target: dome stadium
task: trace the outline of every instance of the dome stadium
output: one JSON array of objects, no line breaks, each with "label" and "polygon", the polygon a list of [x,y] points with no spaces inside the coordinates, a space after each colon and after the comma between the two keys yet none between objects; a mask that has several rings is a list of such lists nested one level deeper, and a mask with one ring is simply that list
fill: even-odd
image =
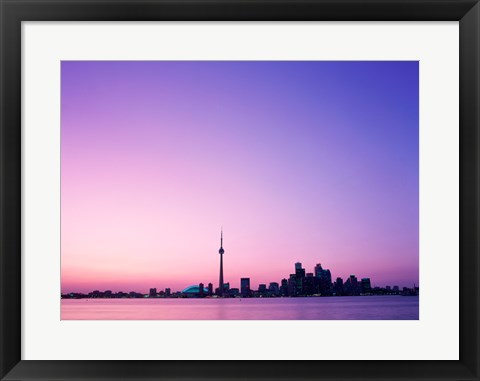
[{"label": "dome stadium", "polygon": [[[181,291],[182,295],[189,296],[196,296],[200,295],[200,289],[199,285],[192,285],[187,287]],[[204,287],[203,292],[205,294],[207,294],[209,289]]]}]

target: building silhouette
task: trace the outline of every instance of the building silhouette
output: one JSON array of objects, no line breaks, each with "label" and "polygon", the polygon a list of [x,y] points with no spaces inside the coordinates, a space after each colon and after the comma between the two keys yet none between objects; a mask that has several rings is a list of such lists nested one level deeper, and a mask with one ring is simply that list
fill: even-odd
[{"label": "building silhouette", "polygon": [[316,286],[316,279],[313,275],[313,273],[307,273],[305,278],[304,281],[304,294],[307,295],[313,295],[317,293]]},{"label": "building silhouette", "polygon": [[296,274],[290,274],[288,281],[288,296],[291,297],[297,296],[297,285]]},{"label": "building silhouette", "polygon": [[258,293],[261,296],[266,296],[267,294],[267,289],[266,284],[259,284]]},{"label": "building silhouette", "polygon": [[300,262],[296,262],[298,263],[295,263],[295,268],[296,288],[296,295],[303,295],[304,293],[305,279],[305,270]]},{"label": "building silhouette", "polygon": [[362,278],[361,281],[361,291],[364,295],[365,294],[371,293],[372,290],[371,285],[370,278]]},{"label": "building silhouette", "polygon": [[250,278],[241,278],[240,282],[241,284],[240,290],[242,297],[249,297],[251,296],[250,283]]},{"label": "building silhouette", "polygon": [[277,296],[280,294],[280,290],[279,285],[277,282],[270,282],[268,289],[268,292],[270,296]]},{"label": "building silhouette", "polygon": [[360,294],[360,288],[358,282],[358,280],[355,275],[351,274],[344,284],[344,290],[347,295],[351,295],[355,296]]},{"label": "building silhouette", "polygon": [[317,285],[317,292],[321,294],[322,295],[331,295],[332,293],[332,283],[331,274],[330,270],[326,269],[323,269],[320,263],[319,263],[314,267],[316,281]]},{"label": "building silhouette", "polygon": [[208,283],[208,290],[207,292],[208,296],[212,296],[213,294],[213,285],[212,283]]},{"label": "building silhouette", "polygon": [[334,286],[334,291],[335,295],[340,296],[344,294],[344,289],[343,280],[341,277],[337,277]]},{"label": "building silhouette", "polygon": [[281,281],[280,291],[280,295],[283,296],[288,296],[288,280],[285,278],[284,277]]}]

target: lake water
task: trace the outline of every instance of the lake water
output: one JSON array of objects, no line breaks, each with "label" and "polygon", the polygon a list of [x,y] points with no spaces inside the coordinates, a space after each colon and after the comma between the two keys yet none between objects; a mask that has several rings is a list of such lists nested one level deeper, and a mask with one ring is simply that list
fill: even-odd
[{"label": "lake water", "polygon": [[68,320],[417,320],[419,316],[419,296],[361,296],[359,297],[317,297],[295,298],[277,298],[193,299],[61,299],[61,320]]}]

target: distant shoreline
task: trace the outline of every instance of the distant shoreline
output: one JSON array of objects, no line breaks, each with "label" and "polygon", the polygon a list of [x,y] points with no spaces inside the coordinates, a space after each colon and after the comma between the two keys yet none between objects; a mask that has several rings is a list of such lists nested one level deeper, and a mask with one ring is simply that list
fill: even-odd
[{"label": "distant shoreline", "polygon": [[61,295],[61,299],[68,300],[89,299],[93,300],[98,299],[150,299],[154,300],[163,299],[288,299],[311,298],[334,298],[357,297],[382,296],[420,296],[416,293],[374,294],[348,295],[315,295],[293,296],[260,296],[248,297],[238,296],[228,297],[208,296],[204,297],[192,296],[186,296],[152,297],[147,294],[141,297],[131,297],[125,296],[119,297],[115,296],[109,297],[92,297],[87,295],[83,296],[77,296]]}]

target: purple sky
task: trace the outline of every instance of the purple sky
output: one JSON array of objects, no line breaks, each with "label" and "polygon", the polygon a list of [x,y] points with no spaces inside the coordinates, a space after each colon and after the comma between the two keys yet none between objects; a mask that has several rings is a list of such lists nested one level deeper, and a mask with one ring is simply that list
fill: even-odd
[{"label": "purple sky", "polygon": [[300,261],[309,273],[317,262],[331,270],[333,278],[354,274],[358,277],[370,277],[373,285],[418,286],[418,62],[311,62],[247,61],[243,62],[153,61],[146,62],[64,61],[61,67],[62,292],[101,290],[146,291],[150,288],[180,290],[191,284],[211,282],[218,287],[220,226],[224,231],[224,265],[225,281],[238,288],[240,277],[250,277],[254,288],[260,283],[278,282],[294,271],[294,262]]}]

